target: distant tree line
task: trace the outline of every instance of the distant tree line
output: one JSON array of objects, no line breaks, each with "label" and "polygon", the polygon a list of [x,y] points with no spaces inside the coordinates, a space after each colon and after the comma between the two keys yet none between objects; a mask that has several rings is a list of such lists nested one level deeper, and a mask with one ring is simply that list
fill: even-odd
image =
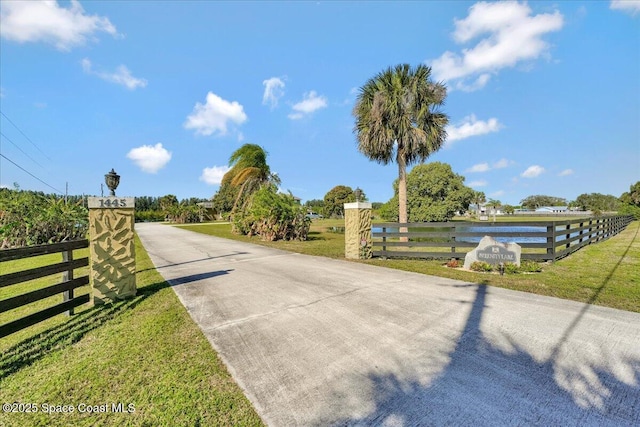
[{"label": "distant tree line", "polygon": [[584,193],[579,195],[575,200],[570,202],[563,198],[544,195],[531,195],[520,201],[521,207],[525,209],[534,210],[546,206],[566,206],[570,208],[582,211],[591,211],[594,215],[599,215],[606,212],[613,212],[628,211],[630,206],[634,206],[635,200],[632,195],[637,195],[640,191],[640,184],[636,183],[630,187],[630,192],[626,192],[619,197],[597,193]]}]

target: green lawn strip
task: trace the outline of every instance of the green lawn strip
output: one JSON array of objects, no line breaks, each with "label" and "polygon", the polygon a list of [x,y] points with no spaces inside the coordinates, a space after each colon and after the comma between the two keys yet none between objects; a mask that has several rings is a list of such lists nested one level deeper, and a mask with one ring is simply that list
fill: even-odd
[{"label": "green lawn strip", "polygon": [[[489,285],[605,306],[631,311],[640,312],[640,221],[634,221],[622,233],[605,241],[590,245],[563,259],[551,264],[544,264],[543,272],[532,274],[513,274],[501,276],[496,274],[470,272],[465,270],[446,268],[444,260],[392,259],[375,259],[357,261],[369,264],[477,283],[485,283]],[[335,220],[314,220],[311,229],[310,240],[305,242],[265,242],[256,237],[239,236],[231,233],[230,225],[218,224],[207,226],[180,226],[189,230],[311,255],[327,256],[333,258],[344,258],[344,234],[330,233],[327,228],[341,224]]]},{"label": "green lawn strip", "polygon": [[[62,254],[56,253],[0,263],[0,274],[7,274],[62,262]],[[70,319],[64,314],[46,320],[26,329],[0,339],[0,350],[8,347],[54,327]],[[50,276],[0,288],[0,301],[5,299],[57,284],[61,282],[62,274],[56,274]],[[64,302],[62,294],[58,294],[0,314],[0,325]],[[74,260],[89,256],[89,248],[73,250]],[[73,296],[80,296],[90,293],[90,285],[75,288]],[[74,277],[88,276],[88,266],[74,270]],[[88,303],[74,309],[76,314],[81,313],[89,308]]]},{"label": "green lawn strip", "polygon": [[[203,334],[190,317],[170,287],[155,270],[142,245],[136,238],[137,276],[138,294],[135,298],[117,303],[88,309],[70,318],[62,315],[52,319],[48,329],[36,332],[30,327],[19,340],[13,335],[0,340],[0,402],[36,403],[39,413],[0,413],[0,426],[73,426],[244,425],[262,425],[260,418],[232,378]],[[75,413],[43,413],[44,405],[74,405]],[[80,413],[81,405],[95,406],[99,410],[108,410],[101,413]],[[134,413],[118,413],[113,411],[121,402],[126,409],[133,404]]]},{"label": "green lawn strip", "polygon": [[247,242],[294,252],[320,256],[325,256],[335,258],[344,258],[344,234],[327,231],[327,228],[334,227],[344,227],[344,220],[339,220],[328,219],[324,220],[313,220],[307,241],[278,241],[274,242],[262,241],[259,236],[250,237],[242,235],[235,234],[231,232],[231,225],[227,223],[213,223],[206,225],[179,225],[177,227],[197,232],[234,240]]}]

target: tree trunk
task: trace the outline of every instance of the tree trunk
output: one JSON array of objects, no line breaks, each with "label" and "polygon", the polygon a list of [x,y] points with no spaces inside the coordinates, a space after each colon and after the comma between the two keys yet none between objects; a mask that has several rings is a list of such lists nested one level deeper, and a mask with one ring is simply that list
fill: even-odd
[{"label": "tree trunk", "polygon": [[[399,210],[399,223],[408,223],[407,204],[407,197],[406,166],[405,159],[398,155],[398,163],[399,177],[398,188]],[[409,228],[405,227],[400,227],[399,230],[400,233],[407,233]],[[408,237],[400,237],[400,242],[408,242]]]}]

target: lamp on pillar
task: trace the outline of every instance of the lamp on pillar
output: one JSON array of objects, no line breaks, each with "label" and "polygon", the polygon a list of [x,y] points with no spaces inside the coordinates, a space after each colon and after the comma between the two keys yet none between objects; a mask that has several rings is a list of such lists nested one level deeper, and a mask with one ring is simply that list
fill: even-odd
[{"label": "lamp on pillar", "polygon": [[356,202],[360,202],[360,198],[362,197],[362,190],[358,187],[357,187],[354,192],[356,200]]},{"label": "lamp on pillar", "polygon": [[113,168],[112,169],[109,173],[105,174],[105,182],[110,191],[110,196],[115,196],[115,189],[118,187],[120,179],[120,175],[119,175],[115,172]]}]

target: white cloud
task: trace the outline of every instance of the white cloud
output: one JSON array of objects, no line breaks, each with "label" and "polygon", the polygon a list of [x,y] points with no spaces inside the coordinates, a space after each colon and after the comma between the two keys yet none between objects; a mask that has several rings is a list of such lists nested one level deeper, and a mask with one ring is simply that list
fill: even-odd
[{"label": "white cloud", "polygon": [[172,153],[166,150],[161,143],[157,143],[155,146],[145,145],[133,149],[129,151],[126,157],[130,159],[145,172],[150,173],[156,173],[168,163],[172,157]]},{"label": "white cloud", "polygon": [[487,162],[476,164],[464,171],[470,173],[475,173],[486,172],[495,169],[499,169],[508,167],[512,162],[505,158],[503,158],[495,162],[491,166]]},{"label": "white cloud", "polygon": [[[496,73],[502,68],[513,67],[520,62],[533,60],[543,55],[548,55],[549,45],[541,39],[545,34],[560,30],[563,26],[563,16],[558,12],[533,15],[530,7],[526,3],[510,2],[479,2],[470,7],[468,16],[461,20],[455,19],[455,30],[452,36],[457,43],[466,44],[475,39],[482,37],[475,46],[463,48],[461,54],[447,51],[438,58],[429,62],[432,68],[434,79],[447,81],[451,87],[467,91],[480,89],[488,83],[491,73]],[[467,83],[467,79],[472,79],[474,83]]]},{"label": "white cloud", "polygon": [[192,112],[188,117],[183,126],[187,129],[195,129],[196,134],[208,136],[214,134],[221,136],[226,135],[228,130],[227,128],[229,121],[239,125],[243,123],[247,120],[247,116],[243,110],[243,106],[236,101],[230,102],[223,99],[212,92],[208,92],[205,105],[197,102]]},{"label": "white cloud", "polygon": [[84,44],[88,38],[95,39],[95,33],[104,32],[116,36],[118,31],[108,18],[95,15],[87,15],[78,0],[72,0],[69,8],[61,7],[57,1],[49,0],[47,1],[12,1],[2,2],[2,9],[0,15],[0,33],[3,38],[21,43],[32,42],[42,42],[53,44],[58,50],[69,51],[72,47]]},{"label": "white cloud", "polygon": [[466,170],[466,172],[472,173],[483,172],[489,171],[491,169],[488,163],[482,163],[474,165],[472,167]]},{"label": "white cloud", "polygon": [[493,198],[495,197],[499,197],[505,194],[505,191],[503,190],[499,190],[494,192],[488,195]]},{"label": "white cloud", "polygon": [[290,113],[288,116],[288,118],[292,120],[296,120],[300,119],[304,117],[304,114],[300,113]]},{"label": "white cloud", "polygon": [[272,110],[277,107],[279,99],[284,95],[284,90],[285,84],[283,80],[277,77],[273,77],[263,81],[263,85],[265,86],[262,104],[265,105],[269,105]]},{"label": "white cloud", "polygon": [[575,172],[571,169],[566,169],[562,171],[557,175],[562,177],[564,176],[568,176],[573,174]]},{"label": "white cloud", "polygon": [[487,182],[483,180],[479,180],[477,181],[473,181],[468,184],[469,187],[473,187],[473,188],[486,186],[487,184]]},{"label": "white cloud", "polygon": [[610,9],[615,10],[620,10],[629,14],[633,16],[640,12],[640,0],[612,0],[610,4]]},{"label": "white cloud", "polygon": [[463,80],[459,80],[455,83],[454,88],[466,92],[472,92],[483,88],[489,81],[491,77],[490,74],[485,73],[480,75],[472,84],[468,84]]},{"label": "white cloud", "polygon": [[130,71],[126,66],[122,65],[118,66],[115,72],[113,73],[94,71],[91,62],[88,58],[84,58],[81,62],[82,67],[85,73],[97,76],[103,80],[121,85],[126,87],[130,90],[134,90],[139,87],[143,88],[147,86],[147,80],[145,79],[137,78],[132,76]]},{"label": "white cloud", "polygon": [[502,126],[496,118],[491,118],[487,121],[477,120],[474,114],[463,119],[462,123],[457,126],[451,125],[447,126],[446,130],[447,132],[447,144],[455,141],[465,139],[474,136],[481,135],[493,132],[497,132]]},{"label": "white cloud", "polygon": [[328,103],[327,98],[323,96],[319,96],[314,90],[304,94],[303,100],[292,106],[293,112],[288,115],[289,118],[293,120],[300,119],[320,109],[327,107]]},{"label": "white cloud", "polygon": [[545,170],[542,166],[536,165],[532,165],[524,171],[521,175],[522,177],[527,178],[533,178],[538,176],[545,172]]},{"label": "white cloud", "polygon": [[199,179],[210,185],[218,185],[221,183],[223,176],[231,169],[227,166],[214,166],[210,168],[204,168],[201,175]]},{"label": "white cloud", "polygon": [[502,158],[493,164],[493,169],[499,169],[508,167],[511,163],[508,159],[504,158]]}]

